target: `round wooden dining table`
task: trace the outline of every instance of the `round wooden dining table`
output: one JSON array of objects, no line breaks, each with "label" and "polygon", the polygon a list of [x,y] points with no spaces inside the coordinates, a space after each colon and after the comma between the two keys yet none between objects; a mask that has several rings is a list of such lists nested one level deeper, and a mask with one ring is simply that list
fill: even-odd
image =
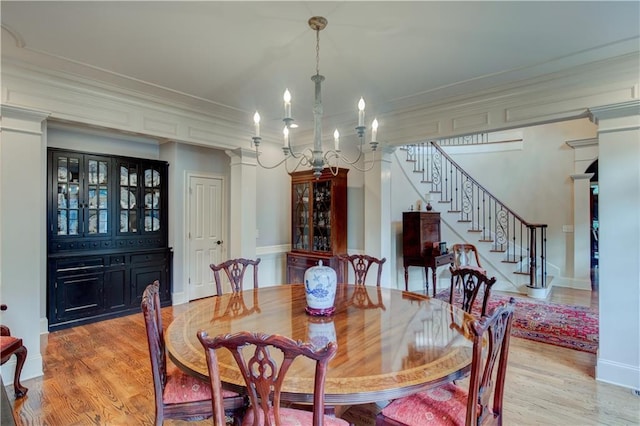
[{"label": "round wooden dining table", "polygon": [[[332,340],[338,343],[337,356],[330,362],[325,384],[325,402],[329,405],[361,404],[403,397],[462,377],[469,371],[472,358],[471,343],[467,325],[474,318],[462,310],[445,302],[416,293],[381,287],[340,284],[337,291],[334,315],[327,317],[312,317],[305,312],[306,303],[304,285],[294,284],[247,290],[236,294],[231,293],[190,302],[188,308],[173,320],[166,331],[165,340],[170,359],[181,369],[204,380],[209,380],[204,350],[196,335],[199,330],[205,330],[210,336],[245,331],[285,335],[297,340],[323,345]],[[300,356],[291,366],[283,385],[282,400],[297,403],[311,403],[313,398],[314,363]],[[235,362],[226,349],[218,349],[218,360],[224,388],[243,392],[244,381]]]}]

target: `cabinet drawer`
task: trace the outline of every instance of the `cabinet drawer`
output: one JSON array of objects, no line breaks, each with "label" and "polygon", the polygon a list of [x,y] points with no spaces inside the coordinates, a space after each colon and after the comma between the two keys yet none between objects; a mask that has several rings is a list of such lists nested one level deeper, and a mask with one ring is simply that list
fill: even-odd
[{"label": "cabinet drawer", "polygon": [[151,253],[147,254],[131,255],[131,263],[135,263],[156,262],[162,262],[166,260],[166,253]]},{"label": "cabinet drawer", "polygon": [[111,256],[110,259],[109,264],[113,266],[116,265],[124,265],[126,262],[126,256],[124,255],[119,255],[115,256]]},{"label": "cabinet drawer", "polygon": [[93,258],[79,258],[60,260],[56,261],[56,272],[61,275],[77,274],[81,274],[85,272],[90,272],[104,267],[104,257],[95,257]]}]

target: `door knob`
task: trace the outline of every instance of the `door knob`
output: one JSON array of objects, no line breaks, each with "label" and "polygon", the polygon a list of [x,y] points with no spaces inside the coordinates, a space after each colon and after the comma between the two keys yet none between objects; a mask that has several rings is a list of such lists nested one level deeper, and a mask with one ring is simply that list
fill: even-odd
[{"label": "door knob", "polygon": [[224,242],[220,240],[216,241],[217,246],[218,245],[220,245]]}]

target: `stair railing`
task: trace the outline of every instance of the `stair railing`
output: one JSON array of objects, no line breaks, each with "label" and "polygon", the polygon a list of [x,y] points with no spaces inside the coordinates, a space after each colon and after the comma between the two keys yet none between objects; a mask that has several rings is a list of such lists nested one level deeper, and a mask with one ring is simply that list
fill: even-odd
[{"label": "stair railing", "polygon": [[529,288],[547,288],[546,255],[546,224],[529,223],[498,199],[458,165],[435,141],[406,145],[407,161],[413,162],[413,171],[422,175],[421,182],[426,184],[431,201],[449,205],[448,212],[459,214],[458,222],[468,223],[470,227],[469,232],[478,233],[480,242],[492,243],[491,251],[504,253],[503,262],[516,264],[515,273],[529,275]]}]

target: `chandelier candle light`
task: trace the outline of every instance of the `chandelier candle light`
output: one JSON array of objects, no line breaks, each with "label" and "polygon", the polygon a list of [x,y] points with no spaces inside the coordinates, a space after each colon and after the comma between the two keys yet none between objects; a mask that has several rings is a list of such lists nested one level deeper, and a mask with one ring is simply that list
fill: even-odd
[{"label": "chandelier candle light", "polygon": [[[333,174],[337,175],[338,162],[342,161],[361,171],[369,171],[373,166],[373,161],[368,169],[358,167],[358,163],[362,157],[365,131],[365,102],[361,97],[358,103],[358,125],[355,129],[360,141],[359,154],[355,160],[350,160],[340,152],[340,134],[337,129],[333,132],[334,144],[334,149],[323,152],[322,143],[322,120],[323,108],[321,98],[321,84],[325,77],[319,74],[319,34],[326,26],[328,21],[324,17],[316,16],[309,19],[308,26],[316,32],[316,74],[311,77],[315,87],[315,93],[313,110],[314,120],[313,149],[308,149],[302,152],[296,152],[292,149],[290,141],[291,129],[296,128],[291,113],[291,94],[287,89],[284,93],[284,127],[283,132],[284,142],[283,146],[284,158],[273,166],[266,166],[261,162],[258,148],[261,142],[260,129],[260,116],[257,111],[254,115],[255,134],[252,138],[258,163],[262,168],[272,169],[284,163],[288,172],[292,172],[301,166],[311,166],[315,176],[319,178],[324,168],[329,167]],[[377,139],[378,122],[375,118],[371,125],[371,138],[370,145],[374,156],[378,144]],[[291,157],[298,160],[294,168],[290,171],[286,161]]]}]

